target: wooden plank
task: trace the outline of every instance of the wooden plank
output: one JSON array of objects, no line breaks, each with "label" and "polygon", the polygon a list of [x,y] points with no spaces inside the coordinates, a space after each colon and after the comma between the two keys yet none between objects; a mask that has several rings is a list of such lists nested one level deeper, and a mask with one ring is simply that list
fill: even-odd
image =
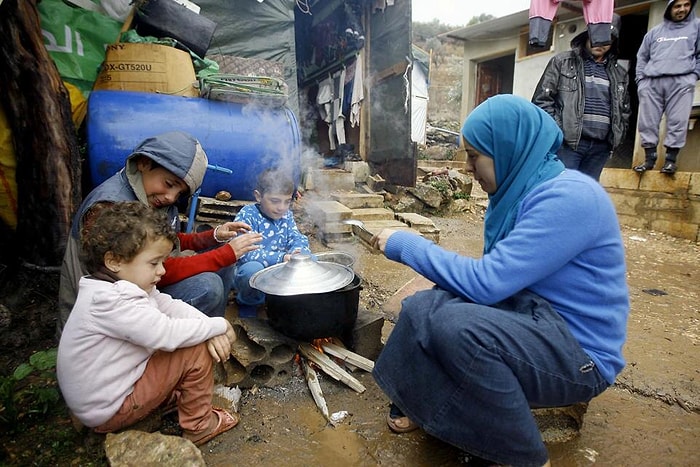
[{"label": "wooden plank", "polygon": [[364,370],[368,372],[372,371],[374,367],[374,362],[338,345],[330,343],[324,343],[322,346],[323,350],[330,355],[341,359],[345,362],[356,367]]},{"label": "wooden plank", "polygon": [[360,393],[364,392],[366,389],[359,381],[350,375],[343,369],[328,357],[312,346],[307,343],[299,343],[299,349],[303,356],[307,358],[318,366],[325,373],[332,378],[345,384],[357,392]]},{"label": "wooden plank", "polygon": [[316,371],[311,366],[303,357],[301,363],[307,382],[308,387],[317,406],[328,421],[334,425],[334,422],[331,420],[328,408],[319,383]]}]

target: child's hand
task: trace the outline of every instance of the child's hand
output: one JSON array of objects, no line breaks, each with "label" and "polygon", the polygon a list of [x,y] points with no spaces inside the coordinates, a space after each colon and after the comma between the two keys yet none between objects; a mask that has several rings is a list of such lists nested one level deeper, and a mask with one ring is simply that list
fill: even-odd
[{"label": "child's hand", "polygon": [[294,255],[299,254],[301,253],[301,249],[299,247],[291,252],[284,255],[283,260],[284,262],[288,262],[291,258]]},{"label": "child's hand", "polygon": [[237,236],[228,242],[228,244],[233,250],[237,258],[241,258],[247,252],[255,250],[259,248],[259,244],[262,240],[262,234],[255,232],[249,232],[238,236]]},{"label": "child's hand", "polygon": [[231,352],[231,346],[236,340],[236,336],[230,322],[227,321],[227,329],[225,333],[214,337],[207,341],[207,348],[214,361],[219,362],[228,360]]},{"label": "child's hand", "polygon": [[244,234],[251,231],[251,226],[246,223],[242,222],[228,222],[219,225],[215,228],[214,235],[215,239],[220,242],[226,242],[237,236]]}]

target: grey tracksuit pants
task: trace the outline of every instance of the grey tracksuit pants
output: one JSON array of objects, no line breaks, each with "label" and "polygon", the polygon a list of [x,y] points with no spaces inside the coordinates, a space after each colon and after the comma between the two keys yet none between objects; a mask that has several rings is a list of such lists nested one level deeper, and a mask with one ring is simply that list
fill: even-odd
[{"label": "grey tracksuit pants", "polygon": [[642,147],[648,148],[657,146],[659,142],[659,130],[662,114],[666,113],[666,133],[663,145],[668,148],[681,148],[685,146],[688,127],[688,122],[693,103],[695,84],[698,77],[693,73],[685,75],[645,78],[639,81],[638,86],[639,107],[638,124]]}]

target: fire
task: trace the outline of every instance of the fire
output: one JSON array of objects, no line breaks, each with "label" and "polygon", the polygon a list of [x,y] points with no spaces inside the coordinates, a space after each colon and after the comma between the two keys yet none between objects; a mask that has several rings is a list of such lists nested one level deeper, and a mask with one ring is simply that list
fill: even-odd
[{"label": "fire", "polygon": [[322,353],[324,353],[323,346],[323,344],[326,344],[333,343],[333,338],[321,338],[317,339],[314,339],[311,343],[312,346],[317,350]]}]

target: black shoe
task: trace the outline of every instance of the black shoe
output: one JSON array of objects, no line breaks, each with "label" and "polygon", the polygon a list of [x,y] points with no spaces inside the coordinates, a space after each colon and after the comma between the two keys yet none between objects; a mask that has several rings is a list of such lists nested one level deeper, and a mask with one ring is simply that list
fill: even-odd
[{"label": "black shoe", "polygon": [[670,161],[667,161],[661,169],[660,172],[661,173],[669,175],[673,175],[677,171],[677,167],[675,163]]},{"label": "black shoe", "polygon": [[648,170],[649,170],[653,169],[656,161],[654,160],[648,160],[644,163],[633,167],[633,170],[639,173],[642,173]]}]

